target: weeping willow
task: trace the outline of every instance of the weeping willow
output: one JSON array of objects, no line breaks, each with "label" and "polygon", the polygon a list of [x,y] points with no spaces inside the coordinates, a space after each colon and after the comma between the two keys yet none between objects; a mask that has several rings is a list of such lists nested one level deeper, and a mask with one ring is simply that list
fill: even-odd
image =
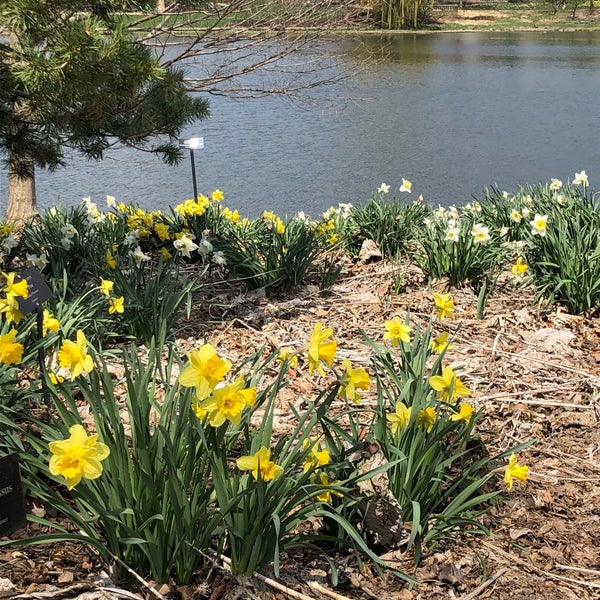
[{"label": "weeping willow", "polygon": [[422,6],[425,2],[422,0],[381,0],[381,24],[383,28],[390,29],[413,29],[417,28],[419,20],[419,12]]}]

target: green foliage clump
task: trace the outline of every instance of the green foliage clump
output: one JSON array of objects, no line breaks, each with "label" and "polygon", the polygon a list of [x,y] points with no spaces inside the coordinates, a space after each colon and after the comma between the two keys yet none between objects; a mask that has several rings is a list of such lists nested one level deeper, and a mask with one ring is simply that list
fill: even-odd
[{"label": "green foliage clump", "polygon": [[414,256],[417,263],[429,277],[440,279],[446,277],[450,286],[459,287],[468,283],[477,292],[494,281],[506,263],[507,257],[500,234],[500,229],[493,225],[486,225],[480,218],[478,210],[473,207],[467,207],[460,211],[454,208],[446,209],[440,208],[423,221],[423,226],[417,239],[417,249]]},{"label": "green foliage clump", "polygon": [[318,263],[328,245],[324,232],[318,226],[298,217],[293,217],[285,222],[270,213],[252,223],[241,227],[222,240],[222,247],[231,275],[236,278],[241,279],[252,289],[263,288],[269,294],[287,292],[294,289],[311,275],[318,273]]},{"label": "green foliage clump", "polygon": [[397,197],[387,199],[377,192],[366,203],[358,205],[352,208],[343,230],[343,239],[348,250],[353,254],[358,253],[363,242],[369,239],[374,241],[382,253],[388,258],[397,259],[411,254],[414,249],[414,241],[423,222],[431,213],[431,208],[426,204],[419,202],[407,202]]}]

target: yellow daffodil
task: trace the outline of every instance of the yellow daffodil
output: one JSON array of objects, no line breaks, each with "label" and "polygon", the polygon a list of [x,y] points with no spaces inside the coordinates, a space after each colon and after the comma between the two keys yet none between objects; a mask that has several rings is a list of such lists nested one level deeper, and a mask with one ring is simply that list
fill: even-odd
[{"label": "yellow daffodil", "polygon": [[325,372],[321,361],[324,361],[329,367],[333,362],[337,349],[337,342],[327,339],[334,334],[332,328],[323,328],[322,323],[315,323],[309,344],[308,352],[309,374],[312,374],[315,369],[321,376],[325,376]]},{"label": "yellow daffodil", "polygon": [[393,346],[398,346],[401,342],[410,343],[410,333],[412,328],[408,325],[402,322],[399,316],[395,316],[392,320],[385,321],[385,325],[386,331],[383,336],[383,340],[391,340]]},{"label": "yellow daffodil", "polygon": [[198,408],[201,410],[207,411],[210,425],[214,427],[219,427],[227,420],[237,426],[241,420],[241,413],[246,406],[253,406],[256,399],[256,388],[244,388],[245,381],[243,377],[239,377],[238,379],[231,383],[215,388],[209,396],[200,402]]},{"label": "yellow daffodil", "polygon": [[163,262],[165,262],[169,261],[172,257],[172,255],[166,247],[162,247],[160,251]]},{"label": "yellow daffodil", "polygon": [[103,470],[101,462],[109,456],[110,450],[108,446],[98,441],[98,434],[89,436],[82,425],[73,425],[69,430],[70,435],[68,439],[50,442],[49,449],[52,454],[49,464],[49,470],[52,475],[60,475],[66,479],[67,487],[70,490],[78,484],[82,478],[95,479],[101,475]]},{"label": "yellow daffodil", "polygon": [[13,322],[17,324],[23,319],[24,315],[19,309],[19,305],[17,300],[15,296],[11,294],[7,294],[5,298],[0,299],[0,314],[3,314],[8,324],[13,323]]},{"label": "yellow daffodil", "polygon": [[120,313],[124,313],[124,297],[122,296],[117,298],[115,297],[110,297],[108,302],[109,302],[108,310],[109,314]]},{"label": "yellow daffodil", "polygon": [[386,419],[391,425],[391,431],[394,435],[399,429],[402,430],[408,425],[411,415],[411,408],[407,407],[403,402],[397,402],[395,406],[395,412],[386,414]]},{"label": "yellow daffodil", "polygon": [[450,403],[456,398],[468,396],[472,393],[471,392],[456,375],[450,366],[445,366],[442,375],[432,376],[429,380],[431,387],[437,392],[437,396],[439,400]]},{"label": "yellow daffodil", "polygon": [[361,398],[357,390],[365,390],[369,388],[370,384],[370,377],[366,369],[361,367],[353,368],[351,361],[345,358],[341,364],[346,368],[340,380],[340,388],[339,393],[340,397],[358,404]]},{"label": "yellow daffodil", "polygon": [[449,351],[452,347],[452,345],[449,341],[449,332],[442,332],[437,336],[430,342],[430,346],[433,351],[439,354],[445,351]]},{"label": "yellow daffodil", "polygon": [[526,482],[528,475],[529,467],[526,465],[519,465],[517,459],[516,454],[512,453],[509,458],[509,462],[505,469],[504,480],[508,491],[511,491],[513,486],[513,479],[517,479],[523,482]]},{"label": "yellow daffodil", "polygon": [[513,275],[518,278],[524,276],[528,269],[528,265],[525,262],[522,256],[519,256],[516,261],[512,266],[511,270]]},{"label": "yellow daffodil", "polygon": [[106,280],[102,278],[100,280],[100,285],[98,288],[101,293],[106,296],[109,296],[111,291],[112,291],[114,286],[114,282],[110,280]]},{"label": "yellow daffodil", "polygon": [[59,384],[64,382],[64,377],[55,373],[51,371],[51,372],[48,373],[48,376],[52,384],[55,385]]},{"label": "yellow daffodil", "polygon": [[434,299],[435,309],[436,315],[439,320],[443,320],[445,318],[453,318],[455,310],[455,305],[453,299],[449,293],[443,294],[438,293],[434,293]]},{"label": "yellow daffodil", "polygon": [[253,455],[243,456],[237,459],[236,464],[238,469],[251,471],[253,476],[257,480],[261,480],[267,482],[280,476],[283,474],[283,468],[270,460],[271,452],[267,447],[262,447]]},{"label": "yellow daffodil", "polygon": [[221,216],[226,219],[233,223],[237,223],[240,219],[239,213],[237,209],[233,211],[229,208],[228,207],[224,207],[221,212]]},{"label": "yellow daffodil", "polygon": [[458,413],[455,413],[450,416],[450,420],[455,421],[464,420],[465,422],[469,422],[474,412],[474,407],[467,403],[461,403],[461,405]]},{"label": "yellow daffodil", "polygon": [[192,396],[192,409],[199,421],[204,421],[204,419],[208,417],[209,412],[205,409],[201,408],[201,403],[194,393]]},{"label": "yellow daffodil", "polygon": [[219,189],[215,189],[211,194],[211,200],[214,202],[218,202],[222,200],[223,200],[224,196],[223,192]]},{"label": "yellow daffodil", "polygon": [[45,336],[48,331],[57,332],[60,326],[59,320],[54,317],[47,309],[43,309],[43,320],[42,335]]},{"label": "yellow daffodil", "polygon": [[406,192],[411,193],[412,189],[412,183],[404,178],[402,178],[402,184],[400,187],[400,192]]},{"label": "yellow daffodil", "polygon": [[111,251],[107,250],[106,252],[105,259],[106,266],[112,270],[115,270],[117,265],[116,261]]},{"label": "yellow daffodil", "polygon": [[321,450],[319,442],[312,443],[308,438],[303,441],[303,447],[306,451],[309,447],[310,449],[306,455],[303,469],[305,473],[312,468],[317,468],[325,465],[330,462],[330,452],[326,449]]},{"label": "yellow daffodil", "polygon": [[[327,489],[317,495],[316,494],[316,499],[321,502],[330,503],[332,502],[332,494],[339,497],[343,497],[343,494],[336,490],[332,489]],[[327,473],[322,471],[318,473],[319,482],[318,480],[319,485],[324,487],[328,486],[332,486],[340,482],[334,479],[331,479]]]},{"label": "yellow daffodil", "polygon": [[17,330],[13,328],[6,334],[0,336],[0,363],[5,364],[15,364],[21,362],[24,346],[16,341]]},{"label": "yellow daffodil", "polygon": [[278,359],[282,364],[288,362],[290,368],[295,368],[298,363],[298,357],[296,354],[292,354],[289,349],[284,349],[279,353]]},{"label": "yellow daffodil", "polygon": [[76,342],[68,340],[64,340],[58,354],[59,365],[63,368],[67,368],[70,371],[72,380],[83,372],[87,373],[93,370],[93,362],[92,357],[87,354],[87,342],[83,330],[77,330],[76,338]]},{"label": "yellow daffodil", "polygon": [[154,230],[160,240],[163,241],[168,240],[170,235],[169,226],[165,223],[158,222],[154,224]]},{"label": "yellow daffodil", "polygon": [[227,372],[231,369],[232,363],[218,355],[216,348],[210,344],[204,344],[203,346],[190,352],[188,356],[189,363],[179,375],[179,383],[185,387],[195,387],[197,396],[200,401],[208,397],[216,385],[225,378]]},{"label": "yellow daffodil", "polygon": [[6,281],[6,285],[4,290],[8,296],[21,297],[27,299],[29,294],[27,281],[24,279],[15,282],[15,277],[18,275],[14,272],[7,273],[9,274],[4,274]]},{"label": "yellow daffodil", "polygon": [[416,420],[416,424],[423,427],[428,433],[431,432],[437,416],[436,410],[432,407],[428,407],[420,410],[417,414]]}]

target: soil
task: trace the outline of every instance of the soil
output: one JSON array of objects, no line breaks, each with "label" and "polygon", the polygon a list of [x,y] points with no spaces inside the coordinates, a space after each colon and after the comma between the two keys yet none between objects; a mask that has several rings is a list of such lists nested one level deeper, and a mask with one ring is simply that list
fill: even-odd
[{"label": "soil", "polygon": [[494,30],[497,26],[502,29],[506,29],[507,19],[514,19],[510,24],[510,30],[535,30],[556,29],[557,23],[561,23],[561,28],[579,28],[583,26],[587,29],[597,26],[600,22],[600,11],[596,10],[582,9],[577,10],[573,18],[571,10],[565,10],[554,13],[549,9],[545,11],[524,9],[517,14],[507,10],[469,9],[457,9],[453,7],[434,15],[437,22],[444,28],[455,28],[465,31],[471,29],[481,29]]},{"label": "soil", "polygon": [[[492,294],[482,319],[476,319],[477,296],[469,289],[451,290],[457,307],[456,319],[441,322],[453,335],[453,347],[446,357],[473,392],[471,401],[485,412],[478,426],[491,453],[535,437],[535,442],[518,457],[531,468],[527,484],[518,483],[484,519],[492,534],[488,537],[459,536],[446,546],[427,549],[422,563],[415,570],[411,555],[394,550],[385,554],[386,561],[414,575],[420,583],[411,590],[393,575],[382,579],[368,565],[361,572],[353,555],[336,557],[342,573],[338,587],[332,587],[323,564],[311,556],[284,555],[278,583],[288,590],[274,589],[274,577],[237,580],[225,571],[185,589],[165,586],[150,592],[148,581],[127,592],[105,581],[110,568],[100,563],[91,550],[73,545],[0,548],[0,598],[40,599],[49,598],[105,598],[162,597],[202,600],[316,598],[413,600],[494,598],[593,600],[600,595],[600,315],[571,316],[559,307],[536,303],[533,291],[506,278]],[[425,322],[431,313],[433,290],[444,291],[443,281],[429,287],[421,273],[411,265],[401,269],[381,261],[371,264],[349,264],[327,297],[311,284],[296,291],[292,297],[268,298],[261,292],[244,292],[230,286],[211,289],[211,308],[200,299],[193,310],[194,320],[182,323],[179,340],[191,349],[206,339],[216,345],[221,353],[235,361],[265,342],[276,345],[303,344],[317,319],[333,327],[341,354],[367,366],[369,354],[361,341],[360,328],[374,339],[381,339],[384,320],[410,311],[413,320]],[[286,431],[285,402],[310,391],[316,383],[299,368],[298,376],[282,400],[280,432]],[[33,523],[14,536],[34,535],[42,530]]]}]

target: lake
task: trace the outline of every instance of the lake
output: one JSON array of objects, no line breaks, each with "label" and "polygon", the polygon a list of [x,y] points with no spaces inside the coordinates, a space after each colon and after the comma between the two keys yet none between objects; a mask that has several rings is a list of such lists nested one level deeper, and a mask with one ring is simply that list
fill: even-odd
[{"label": "lake", "polygon": [[[397,193],[403,177],[413,182],[413,198],[420,194],[433,204],[462,204],[482,195],[484,187],[492,185],[514,191],[520,184],[572,178],[576,171],[587,170],[592,190],[600,188],[596,178],[600,168],[599,128],[600,124],[600,32],[543,32],[479,33],[404,33],[359,35],[331,40],[340,51],[339,67],[357,75],[318,91],[325,101],[308,106],[277,97],[247,100],[210,97],[212,116],[185,133],[203,136],[205,147],[195,153],[199,191],[207,193],[219,187],[225,194],[225,204],[252,218],[267,208],[283,215],[303,210],[314,217],[336,203],[365,201],[383,181],[392,186],[390,193]],[[168,167],[152,156],[125,149],[114,149],[99,164],[74,156],[68,168],[51,173],[37,173],[38,205],[77,204],[83,196],[90,196],[102,206],[107,193],[125,201],[134,201],[148,209],[164,209],[193,195],[189,159],[176,167]],[[0,179],[0,214],[6,207],[6,176]]]}]

